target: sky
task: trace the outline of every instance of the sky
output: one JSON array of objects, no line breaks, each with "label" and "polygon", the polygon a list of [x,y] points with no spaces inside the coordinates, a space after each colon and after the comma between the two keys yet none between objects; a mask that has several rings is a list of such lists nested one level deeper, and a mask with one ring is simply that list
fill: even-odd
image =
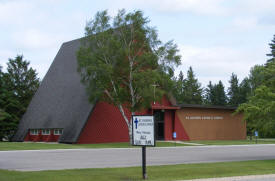
[{"label": "sky", "polygon": [[264,64],[267,59],[266,54],[270,52],[269,44],[275,33],[275,0],[102,0],[98,1],[84,0],[0,0],[0,65],[5,69],[9,58],[13,58],[17,55],[24,55],[24,59],[30,61],[30,66],[37,70],[39,78],[43,79],[59,49],[63,43],[84,36],[84,29],[86,24],[98,11],[107,10],[111,16],[116,15],[117,11],[124,8],[127,12],[131,12],[135,10],[142,10],[145,16],[150,19],[150,25],[157,28],[159,37],[164,43],[172,39],[178,45],[182,59],[181,65],[175,69],[175,76],[182,70],[186,78],[186,72],[191,65],[195,74],[202,86],[206,86],[209,81],[216,83],[220,80],[228,87],[228,82],[232,73],[236,73],[240,81],[248,75],[250,68],[257,64]]}]

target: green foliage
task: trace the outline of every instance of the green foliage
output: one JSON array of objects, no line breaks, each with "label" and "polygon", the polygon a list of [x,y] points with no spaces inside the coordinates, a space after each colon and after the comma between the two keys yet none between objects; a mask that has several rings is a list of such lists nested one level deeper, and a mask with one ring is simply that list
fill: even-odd
[{"label": "green foliage", "polygon": [[236,74],[232,73],[230,80],[229,79],[230,87],[228,89],[228,97],[229,101],[228,104],[232,106],[238,106],[240,103],[240,96],[239,81]]},{"label": "green foliage", "polygon": [[7,73],[0,72],[0,116],[0,141],[4,138],[9,140],[13,135],[21,118],[25,112],[30,101],[35,92],[39,85],[39,80],[37,77],[37,73],[31,68],[29,68],[29,61],[23,60],[23,56],[16,56],[15,59],[9,59],[7,66]]},{"label": "green foliage", "polygon": [[178,78],[175,78],[173,79],[174,83],[173,90],[173,94],[176,99],[178,103],[180,103],[184,102],[183,97],[184,91],[183,93],[184,89],[184,85],[185,81],[184,76],[182,71],[180,71]]},{"label": "green foliage", "polygon": [[212,82],[210,81],[205,91],[205,104],[214,105],[226,105],[227,103],[227,97],[225,92],[223,83],[220,80],[218,84],[216,84],[212,85]]},{"label": "green foliage", "polygon": [[[253,95],[249,99],[247,103],[241,104],[237,110],[237,112],[244,112],[245,118],[248,122],[249,127],[256,129],[262,134],[260,135],[265,137],[270,135],[275,136],[275,131],[274,133],[275,125],[275,61],[269,61],[263,66],[259,66],[257,72],[261,75],[253,75],[257,78],[254,80],[260,80],[263,82],[257,82],[257,85]],[[271,53],[270,55],[274,53],[274,48],[273,50],[271,46]]]},{"label": "green foliage", "polygon": [[271,62],[275,62],[275,36],[274,34],[272,41],[271,39],[271,43],[269,43],[270,49],[271,49],[271,53],[267,54],[267,56],[271,57],[268,61],[267,59],[267,64]]},{"label": "green foliage", "polygon": [[[149,107],[154,100],[154,93],[157,100],[160,100],[163,94],[172,87],[172,83],[171,78],[173,75],[174,66],[179,65],[180,61],[177,46],[171,41],[163,45],[158,38],[156,30],[150,27],[148,18],[144,18],[142,11],[135,11],[131,13],[126,13],[125,10],[120,10],[116,16],[112,19],[107,13],[107,11],[98,12],[92,20],[87,23],[85,30],[85,36],[82,41],[82,45],[77,54],[78,64],[78,69],[81,75],[83,83],[86,85],[90,101],[93,102],[99,99],[108,102],[117,106],[123,116],[124,112],[122,105],[127,108],[132,112],[135,112]],[[128,122],[127,118],[124,115],[124,119]],[[153,85],[156,85],[155,90]]]},{"label": "green foliage", "polygon": [[248,78],[244,78],[242,82],[240,83],[239,88],[240,89],[239,92],[239,104],[247,102],[249,97],[251,96],[252,92],[251,83],[249,79]]},{"label": "green foliage", "polygon": [[250,73],[248,78],[250,83],[251,89],[251,95],[253,95],[255,90],[263,83],[264,79],[264,71],[265,67],[262,65],[255,65],[255,66],[251,68]]},{"label": "green foliage", "polygon": [[179,86],[178,91],[178,100],[179,103],[194,104],[202,104],[202,90],[201,85],[195,77],[192,67],[189,67],[189,69],[187,73],[187,78],[183,80],[183,76],[181,72],[177,85]]}]

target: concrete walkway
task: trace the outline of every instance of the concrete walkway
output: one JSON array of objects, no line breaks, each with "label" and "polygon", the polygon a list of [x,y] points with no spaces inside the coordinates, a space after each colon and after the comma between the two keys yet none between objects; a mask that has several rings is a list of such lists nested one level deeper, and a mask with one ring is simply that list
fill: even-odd
[{"label": "concrete walkway", "polygon": [[185,180],[183,181],[274,181],[275,179],[275,174],[269,174],[267,175],[257,175],[241,176],[227,177],[215,178],[201,179]]},{"label": "concrete walkway", "polygon": [[161,142],[166,142],[175,143],[188,145],[197,146],[203,146],[204,144],[195,143],[180,141],[158,141]]}]

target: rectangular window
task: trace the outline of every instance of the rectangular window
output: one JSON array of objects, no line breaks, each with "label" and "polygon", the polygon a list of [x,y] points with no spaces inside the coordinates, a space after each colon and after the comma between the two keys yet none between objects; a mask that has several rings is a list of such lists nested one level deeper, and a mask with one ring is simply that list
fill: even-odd
[{"label": "rectangular window", "polygon": [[30,135],[38,135],[39,131],[38,129],[31,129],[30,131]]},{"label": "rectangular window", "polygon": [[42,135],[50,135],[50,129],[43,129],[42,131]]},{"label": "rectangular window", "polygon": [[54,135],[62,135],[63,131],[62,129],[54,129]]}]

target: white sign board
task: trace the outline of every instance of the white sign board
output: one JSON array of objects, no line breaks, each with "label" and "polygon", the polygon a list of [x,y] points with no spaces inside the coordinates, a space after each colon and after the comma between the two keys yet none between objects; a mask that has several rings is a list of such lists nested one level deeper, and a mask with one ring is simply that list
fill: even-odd
[{"label": "white sign board", "polygon": [[152,116],[143,115],[139,116],[132,116],[132,144],[138,146],[155,146],[154,126],[154,117]]}]

